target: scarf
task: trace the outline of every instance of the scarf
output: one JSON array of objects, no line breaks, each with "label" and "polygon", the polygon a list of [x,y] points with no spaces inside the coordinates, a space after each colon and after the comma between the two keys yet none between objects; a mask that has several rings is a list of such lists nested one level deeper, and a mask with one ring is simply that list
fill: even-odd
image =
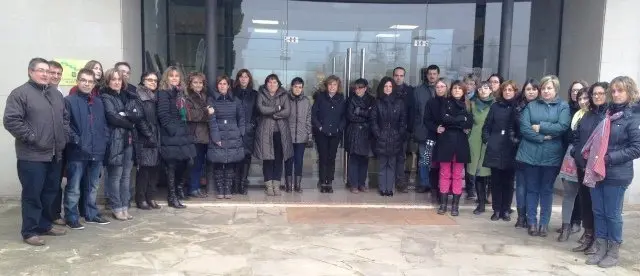
[{"label": "scarf", "polygon": [[180,117],[183,122],[186,122],[188,117],[189,117],[185,96],[179,86],[177,86],[173,88],[176,92],[176,106],[179,112]]},{"label": "scarf", "polygon": [[606,175],[605,156],[607,152],[610,132],[611,122],[621,118],[625,111],[620,111],[611,115],[611,112],[607,112],[605,119],[600,122],[588,139],[581,152],[583,158],[587,159],[587,163],[585,169],[585,173],[583,181],[583,185],[591,188],[595,187],[596,183],[605,179]]},{"label": "scarf", "polygon": [[586,111],[582,109],[579,109],[574,115],[571,122],[571,130],[576,130],[578,123],[586,113]]},{"label": "scarf", "polygon": [[494,97],[491,95],[485,99],[484,100],[480,99],[480,97],[476,95],[477,96],[473,99],[475,108],[479,111],[481,112],[488,107],[494,102]]}]

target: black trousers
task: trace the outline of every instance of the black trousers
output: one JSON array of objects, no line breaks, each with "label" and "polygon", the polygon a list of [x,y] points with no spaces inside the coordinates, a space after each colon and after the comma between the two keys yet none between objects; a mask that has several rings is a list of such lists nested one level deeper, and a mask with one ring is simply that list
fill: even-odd
[{"label": "black trousers", "polygon": [[180,186],[180,188],[184,188],[185,184],[189,182],[190,175],[192,166],[193,166],[193,162],[189,160],[167,160],[166,163],[167,171],[167,175],[168,181],[174,181],[176,187]]},{"label": "black trousers", "polygon": [[355,154],[350,154],[348,162],[348,181],[352,188],[366,187],[366,183],[369,161],[369,157]]},{"label": "black trousers", "polygon": [[580,198],[581,197],[577,196],[574,202],[574,205],[571,217],[571,223],[574,224],[580,224],[582,221],[581,202]]},{"label": "black trousers", "polygon": [[339,137],[335,136],[327,136],[324,134],[319,132],[316,136],[316,141],[319,158],[319,177],[320,181],[334,181],[336,159],[337,151],[339,143]]},{"label": "black trousers", "polygon": [[281,136],[281,132],[274,132],[272,139],[273,139],[274,153],[274,160],[263,160],[263,176],[265,182],[270,181],[281,181],[282,175],[284,158],[283,153],[283,148]]},{"label": "black trousers", "polygon": [[578,180],[579,184],[578,197],[580,200],[580,210],[581,214],[582,224],[585,229],[589,229],[594,230],[594,216],[592,206],[591,196],[590,192],[590,188],[582,184],[584,177],[584,173],[585,175],[584,169],[578,168],[577,171]]},{"label": "black trousers", "polygon": [[135,194],[135,198],[136,202],[141,202],[153,200],[153,197],[156,190],[157,184],[159,180],[159,166],[147,167],[149,166],[142,166],[138,168],[136,176]]},{"label": "black trousers", "polygon": [[494,212],[508,212],[510,209],[510,205],[513,197],[514,189],[514,184],[515,170],[513,169],[502,170],[500,169],[491,168],[491,179],[492,187],[491,191],[492,199],[492,208]]}]

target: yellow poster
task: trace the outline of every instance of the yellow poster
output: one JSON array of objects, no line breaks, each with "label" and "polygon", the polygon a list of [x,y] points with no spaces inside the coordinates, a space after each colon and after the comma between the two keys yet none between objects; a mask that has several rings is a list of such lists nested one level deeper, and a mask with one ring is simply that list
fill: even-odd
[{"label": "yellow poster", "polygon": [[76,86],[76,79],[78,71],[84,67],[88,60],[64,59],[54,59],[61,64],[63,68],[63,72],[61,81],[59,85],[62,86]]}]

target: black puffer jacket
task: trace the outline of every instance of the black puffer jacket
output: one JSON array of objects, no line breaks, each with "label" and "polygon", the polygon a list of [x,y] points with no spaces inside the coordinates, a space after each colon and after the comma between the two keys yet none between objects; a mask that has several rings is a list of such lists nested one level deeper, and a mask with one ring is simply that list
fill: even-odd
[{"label": "black puffer jacket", "polygon": [[[109,130],[109,139],[104,161],[104,165],[113,166],[122,166],[124,163],[124,154],[125,148],[133,143],[132,131],[134,130],[134,125],[130,119],[137,116],[137,114],[127,114],[125,104],[122,100],[129,98],[119,93],[128,93],[127,91],[116,92],[108,87],[102,87],[100,94],[105,107],[105,113]],[[123,116],[119,112],[123,112],[127,115]]]},{"label": "black puffer jacket", "polygon": [[157,116],[157,96],[154,92],[143,86],[139,86],[136,92],[137,96],[134,100],[130,100],[127,106],[128,113],[132,113],[133,110],[137,110],[137,116],[129,118],[135,123],[134,140],[135,162],[137,166],[148,167],[156,166],[160,164],[159,151],[160,142],[159,127]]},{"label": "black puffer jacket", "polygon": [[[210,140],[207,153],[207,159],[213,163],[222,163],[227,164],[237,162],[243,160],[245,156],[242,137],[245,132],[245,114],[241,104],[238,99],[234,97],[231,93],[224,95],[215,90],[209,100],[209,105],[215,109],[214,117],[209,122],[210,135]],[[220,142],[220,146],[216,143]]]},{"label": "black puffer jacket", "polygon": [[342,93],[338,93],[331,97],[330,97],[328,92],[318,92],[316,99],[312,107],[312,125],[314,134],[321,133],[327,136],[340,136],[343,132],[346,125],[346,120],[345,116],[346,108],[346,103],[344,95]]},{"label": "black puffer jacket", "polygon": [[470,163],[470,148],[467,135],[463,130],[470,130],[473,125],[473,117],[471,112],[467,111],[466,107],[463,101],[449,98],[444,101],[444,105],[442,109],[442,125],[445,129],[444,133],[439,134],[436,142],[437,148],[434,161],[439,162],[449,162],[453,161],[454,156],[457,163]]},{"label": "black puffer jacket", "polygon": [[346,131],[345,148],[349,153],[368,157],[371,151],[372,139],[370,124],[371,111],[375,102],[375,98],[368,93],[368,90],[361,98],[354,93],[347,100],[347,119],[348,121]]},{"label": "black puffer jacket", "polygon": [[482,131],[482,142],[486,145],[486,149],[483,164],[485,168],[494,168],[504,170],[514,168],[515,158],[517,151],[517,142],[514,129],[519,122],[515,120],[515,106],[513,101],[501,100],[492,104],[486,118]]},{"label": "black puffer jacket", "polygon": [[609,111],[612,115],[620,111],[624,111],[624,115],[620,118],[611,122],[611,127],[607,152],[605,156],[606,174],[605,180],[611,179],[631,181],[634,175],[633,160],[640,158],[640,106],[630,106],[626,105],[622,106],[613,104],[609,106]]},{"label": "black puffer jacket", "polygon": [[399,98],[393,94],[389,95],[383,94],[377,100],[371,112],[371,127],[375,142],[373,150],[377,156],[395,156],[403,150],[402,145],[407,137],[406,132],[407,127],[406,116],[406,108],[404,102]]},{"label": "black puffer jacket", "polygon": [[249,89],[235,88],[233,91],[233,95],[238,98],[241,105],[245,113],[244,119],[245,121],[245,134],[243,137],[243,145],[246,156],[253,153],[254,149],[255,134],[257,125],[257,121],[259,113],[256,110],[256,104],[258,92],[253,89]]},{"label": "black puffer jacket", "polygon": [[173,89],[159,91],[157,95],[158,96],[157,109],[160,128],[161,143],[160,150],[161,157],[166,161],[171,161],[188,160],[196,157],[196,153],[193,138],[188,129],[186,118],[183,119],[178,109],[178,105],[185,106],[185,98],[183,93],[179,89],[174,87]]}]

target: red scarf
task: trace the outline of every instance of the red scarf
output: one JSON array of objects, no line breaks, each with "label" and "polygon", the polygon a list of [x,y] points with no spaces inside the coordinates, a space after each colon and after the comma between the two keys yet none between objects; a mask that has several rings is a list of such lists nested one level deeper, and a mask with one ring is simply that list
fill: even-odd
[{"label": "red scarf", "polygon": [[605,156],[607,152],[610,133],[611,122],[620,118],[624,114],[623,110],[612,115],[608,111],[606,116],[597,126],[589,138],[581,151],[583,158],[587,159],[587,163],[585,169],[585,173],[583,181],[583,185],[594,188],[597,182],[604,180],[606,176],[606,171]]}]

